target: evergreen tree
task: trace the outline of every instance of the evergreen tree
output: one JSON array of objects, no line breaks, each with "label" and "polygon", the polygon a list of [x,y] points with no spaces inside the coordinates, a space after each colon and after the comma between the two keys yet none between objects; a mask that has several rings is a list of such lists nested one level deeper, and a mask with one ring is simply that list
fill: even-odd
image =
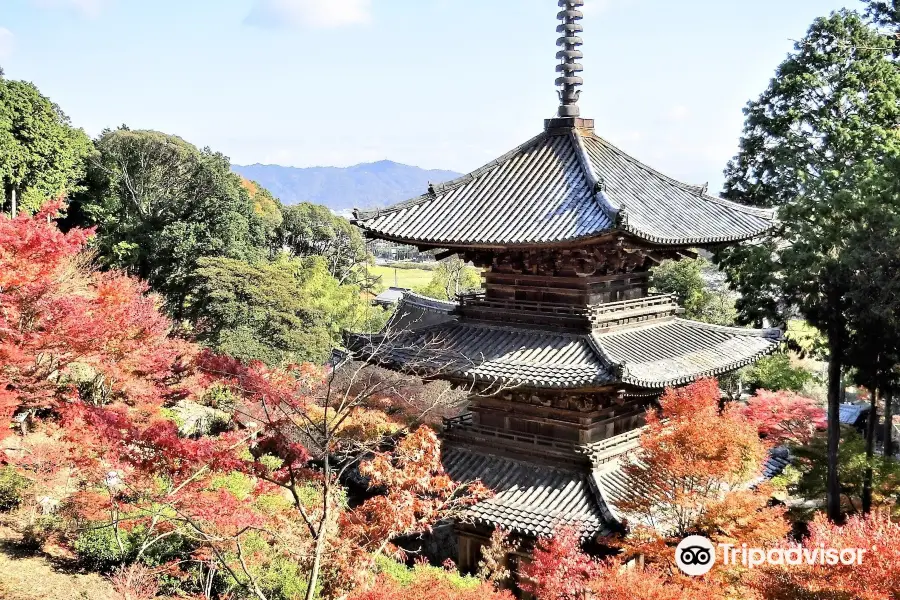
[{"label": "evergreen tree", "polygon": [[900,73],[889,57],[884,36],[873,30],[856,12],[840,11],[816,20],[790,56],[779,67],[767,90],[744,110],[747,117],[739,153],[727,167],[725,197],[753,205],[777,208],[778,225],[773,234],[759,243],[722,251],[718,257],[732,284],[743,294],[738,306],[745,320],[760,322],[768,317],[782,323],[788,314],[796,311],[827,336],[829,352],[828,415],[828,512],[831,519],[840,519],[840,491],[837,466],[842,370],[847,361],[850,326],[847,319],[848,294],[853,282],[852,271],[844,261],[849,230],[859,226],[870,198],[847,192],[857,189],[898,146],[897,127],[900,122]]},{"label": "evergreen tree", "polygon": [[86,158],[94,151],[84,131],[72,127],[67,116],[32,84],[27,82],[4,80],[0,74],[0,186],[4,192],[0,205],[7,201],[12,215],[21,209],[32,213],[38,210],[47,200],[65,195],[76,189],[77,182],[83,177]]},{"label": "evergreen tree", "polygon": [[105,266],[121,269],[147,280],[153,289],[165,295],[172,314],[180,317],[185,310],[190,276],[202,257],[212,256],[251,261],[268,257],[276,225],[281,221],[277,206],[262,202],[258,194],[251,198],[251,189],[236,175],[231,172],[229,158],[208,149],[200,150],[180,138],[153,131],[132,131],[123,126],[116,130],[107,130],[95,142],[100,156],[90,164],[86,190],[73,198],[70,225],[97,225],[97,246]]}]

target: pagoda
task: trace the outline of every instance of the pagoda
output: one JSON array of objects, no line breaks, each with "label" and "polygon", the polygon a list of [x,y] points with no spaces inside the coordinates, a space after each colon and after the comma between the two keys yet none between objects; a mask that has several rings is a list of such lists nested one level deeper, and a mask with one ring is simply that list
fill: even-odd
[{"label": "pagoda", "polygon": [[470,391],[468,412],[445,423],[443,463],[454,480],[480,480],[497,494],[472,508],[469,520],[456,526],[461,569],[477,565],[479,548],[498,525],[527,538],[548,535],[559,525],[575,525],[588,540],[622,528],[616,503],[630,487],[620,468],[622,458],[636,447],[646,409],[666,388],[733,371],[778,348],[781,331],[724,327],[683,319],[674,296],[649,294],[648,271],[663,260],[696,256],[696,250],[755,238],[772,227],[772,212],[723,200],[708,193],[707,187],[680,183],[625,153],[595,132],[593,120],[580,117],[582,0],[560,0],[557,81],[560,99],[558,117],[546,120],[541,133],[490,163],[455,180],[430,187],[423,195],[377,211],[355,211],[355,223],[370,237],[441,251],[438,257],[456,254],[483,269],[483,289],[445,303],[406,292],[385,330],[378,335],[350,336],[347,345],[366,360],[401,371],[448,380]]}]

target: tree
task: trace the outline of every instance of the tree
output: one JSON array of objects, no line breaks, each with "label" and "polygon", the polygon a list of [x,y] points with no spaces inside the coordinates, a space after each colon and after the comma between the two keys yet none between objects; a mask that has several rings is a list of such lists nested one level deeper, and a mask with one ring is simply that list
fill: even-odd
[{"label": "tree", "polygon": [[649,283],[653,293],[666,294],[675,294],[679,304],[685,309],[685,317],[703,322],[721,325],[733,325],[736,317],[734,301],[725,289],[713,289],[707,282],[707,277],[714,272],[713,266],[703,258],[696,259],[667,260],[652,269]]},{"label": "tree", "polygon": [[845,194],[866,207],[865,214],[858,217],[860,225],[847,233],[847,248],[843,260],[850,275],[846,314],[850,331],[846,362],[855,369],[856,382],[872,390],[866,438],[866,454],[870,467],[867,471],[862,500],[864,513],[868,513],[872,504],[872,464],[875,446],[879,398],[884,400],[884,456],[892,457],[892,397],[899,384],[897,366],[900,361],[900,303],[897,299],[900,292],[900,254],[895,241],[900,233],[900,185],[896,182],[900,171],[900,155],[890,155],[878,168],[869,168],[871,175],[863,179],[858,187]]},{"label": "tree", "polygon": [[813,381],[813,375],[803,368],[792,365],[791,355],[786,352],[780,352],[762,358],[746,371],[746,380],[752,390],[782,390],[794,392],[799,392],[809,383]]},{"label": "tree", "polygon": [[340,283],[359,283],[360,275],[358,267],[368,261],[369,257],[364,238],[359,230],[342,217],[332,214],[327,207],[305,202],[299,204],[282,208],[284,220],[278,230],[276,241],[278,248],[286,248],[295,256],[301,257],[318,256],[324,257],[329,271]]},{"label": "tree", "polygon": [[0,365],[0,418],[5,423],[0,429],[0,439],[10,432],[6,425],[15,413],[25,417],[39,410],[54,409],[75,388],[87,402],[104,403],[124,395],[138,401],[157,394],[165,382],[175,380],[180,358],[189,353],[186,346],[168,338],[170,323],[157,312],[158,299],[146,294],[147,288],[139,282],[116,273],[95,273],[79,254],[91,235],[90,231],[74,230],[63,235],[49,219],[60,206],[51,202],[34,217],[21,215],[15,219],[0,218]]},{"label": "tree", "polygon": [[875,26],[886,27],[893,30],[894,34],[894,45],[893,54],[895,58],[900,57],[900,6],[896,0],[862,0],[866,7],[866,15]]},{"label": "tree", "polygon": [[825,411],[812,400],[788,391],[779,391],[759,390],[747,403],[743,410],[743,415],[756,425],[760,435],[770,442],[777,444],[790,443],[794,445],[806,445],[816,432],[827,424]]},{"label": "tree", "polygon": [[[168,337],[173,323],[158,310],[158,300],[137,280],[116,271],[97,273],[80,254],[91,234],[78,228],[62,234],[49,219],[57,204],[34,217],[0,218],[0,403],[5,417],[35,408],[33,423],[23,431],[0,430],[3,438],[16,437],[3,456],[31,484],[35,496],[20,509],[33,516],[26,525],[37,540],[37,529],[49,527],[86,563],[105,569],[132,563],[164,568],[173,580],[181,579],[187,593],[275,600],[302,597],[341,597],[368,581],[375,553],[393,552],[393,537],[426,529],[439,519],[451,517],[487,494],[480,485],[454,482],[442,471],[438,437],[424,424],[445,400],[419,381],[367,367],[327,370],[307,364],[280,370],[201,352],[196,345]],[[183,399],[230,409],[233,417],[213,433],[184,437],[169,409]],[[351,507],[341,477],[357,466],[374,488]],[[150,589],[139,567],[120,572],[119,584]],[[64,506],[50,520],[40,518]]]},{"label": "tree", "polygon": [[522,564],[522,573],[527,579],[521,586],[524,591],[534,594],[539,600],[681,600],[717,600],[727,598],[724,588],[715,581],[689,578],[655,566],[626,565],[617,557],[601,562],[581,551],[577,532],[562,527],[552,538],[540,538],[534,551],[534,560]]},{"label": "tree", "polygon": [[123,127],[116,130],[107,130],[95,141],[99,156],[89,164],[86,191],[73,196],[68,225],[95,225],[97,229],[97,248],[105,266],[120,269],[146,280],[154,290],[164,295],[171,313],[180,317],[185,307],[190,276],[196,268],[198,259],[209,256],[252,261],[267,257],[278,219],[273,207],[260,200],[260,192],[253,198],[238,176],[231,172],[228,158],[208,149],[200,150],[180,138],[153,131],[132,131]]},{"label": "tree", "polygon": [[[410,428],[441,401],[440,397],[422,402],[421,392],[407,380],[387,376],[364,366],[334,370],[318,385],[311,387],[288,372],[267,369],[259,362],[246,365],[229,358],[206,356],[202,364],[204,371],[224,380],[244,400],[238,419],[253,423],[256,434],[253,451],[242,469],[286,491],[312,545],[306,599],[312,600],[326,564],[339,571],[330,586],[347,586],[346,572],[359,572],[371,558],[368,552],[379,554],[390,549],[393,538],[425,530],[435,521],[452,517],[489,494],[479,483],[455,482],[446,475],[440,461],[440,444],[434,432],[427,427]],[[336,497],[344,474],[369,456],[359,469],[372,488],[384,490],[352,510],[342,510]],[[310,511],[303,502],[303,489],[311,483],[318,499],[316,511]]]},{"label": "tree", "polygon": [[89,139],[83,130],[73,128],[67,116],[31,83],[7,80],[0,77],[0,183],[3,189],[3,204],[9,199],[11,216],[15,216],[20,208],[33,213],[48,200],[64,196],[76,189],[78,181],[83,177],[86,160],[93,152]]},{"label": "tree", "polygon": [[[838,468],[842,506],[849,513],[863,512],[862,500],[868,495],[870,505],[874,507],[891,504],[900,492],[900,466],[895,460],[881,456],[867,456],[867,443],[855,430],[845,427],[841,433]],[[806,445],[794,447],[792,451],[794,458],[793,464],[784,473],[789,493],[806,499],[821,500],[827,496],[827,438],[818,434]]]},{"label": "tree", "polygon": [[668,389],[660,400],[660,410],[647,413],[647,429],[641,434],[639,450],[622,468],[628,477],[639,484],[640,493],[630,494],[619,505],[622,512],[634,523],[650,526],[673,537],[683,537],[692,529],[711,504],[721,501],[728,491],[757,477],[767,456],[766,446],[759,439],[756,425],[743,416],[740,409],[731,403],[721,410],[719,406],[720,396],[718,384],[714,379],[704,379],[680,389]]},{"label": "tree", "polygon": [[324,363],[337,344],[344,329],[363,331],[380,328],[384,319],[384,310],[368,306],[355,286],[341,286],[329,272],[322,257],[295,259],[284,257],[277,260],[250,264],[239,260],[207,257],[197,260],[198,267],[191,277],[190,302],[185,315],[194,322],[197,338],[218,352],[246,360],[260,360],[272,366],[300,362]]},{"label": "tree", "polygon": [[841,378],[847,352],[848,328],[846,317],[849,271],[842,262],[847,229],[854,226],[866,210],[847,196],[898,145],[896,128],[900,120],[900,72],[886,54],[884,37],[869,27],[856,12],[841,11],[817,20],[789,57],[779,67],[768,89],[745,109],[746,122],[739,153],[726,168],[725,197],[752,205],[777,208],[778,224],[772,235],[756,244],[721,251],[717,258],[741,296],[738,306],[744,320],[785,322],[787,311],[795,310],[827,336],[829,352],[828,412],[829,430],[829,517],[840,519],[840,497],[837,467]]},{"label": "tree", "polygon": [[459,256],[455,255],[440,262],[432,277],[431,282],[426,286],[415,291],[429,297],[444,300],[453,300],[461,293],[481,288],[480,274],[477,269],[470,267]]},{"label": "tree", "polygon": [[584,597],[590,581],[599,575],[601,567],[600,562],[581,551],[580,533],[574,528],[561,528],[551,537],[543,537],[539,538],[532,552],[531,560],[523,563],[520,570],[524,581],[519,585],[523,590],[542,600],[579,600]]},{"label": "tree", "polygon": [[763,568],[763,576],[757,580],[755,587],[765,599],[812,598],[857,598],[861,600],[896,600],[900,586],[900,526],[885,518],[870,518],[851,517],[844,526],[837,526],[820,515],[811,523],[809,536],[802,540],[802,548],[809,552],[824,549],[859,549],[863,551],[862,560],[851,564],[771,565]]}]

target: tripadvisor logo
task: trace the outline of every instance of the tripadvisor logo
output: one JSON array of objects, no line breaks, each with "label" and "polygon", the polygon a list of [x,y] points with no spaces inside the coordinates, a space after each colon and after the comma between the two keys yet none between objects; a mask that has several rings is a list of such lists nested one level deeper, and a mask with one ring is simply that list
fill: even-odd
[{"label": "tripadvisor logo", "polygon": [[705,537],[696,535],[692,535],[683,539],[676,548],[676,552],[675,557],[677,566],[686,574],[692,576],[698,576],[703,575],[710,571],[715,561],[715,549],[711,541]]},{"label": "tripadvisor logo", "polygon": [[[769,549],[751,548],[744,544],[740,547],[736,547],[732,544],[719,544],[720,560],[724,566],[739,565],[753,569],[763,565],[816,565],[820,566],[849,565],[861,565],[868,549],[860,548],[829,548],[822,544],[817,547],[805,547],[798,544],[775,547]],[[700,576],[709,572],[716,561],[716,548],[708,538],[696,534],[683,539],[676,548],[675,561],[682,572],[690,576]],[[878,550],[873,546],[873,552]]]}]

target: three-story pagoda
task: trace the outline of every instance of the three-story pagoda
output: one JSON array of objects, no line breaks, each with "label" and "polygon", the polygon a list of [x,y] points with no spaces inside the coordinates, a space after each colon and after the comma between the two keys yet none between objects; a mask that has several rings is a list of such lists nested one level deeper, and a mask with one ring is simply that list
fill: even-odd
[{"label": "three-story pagoda", "polygon": [[480,480],[497,494],[472,508],[470,525],[459,525],[459,567],[474,567],[479,546],[496,526],[530,537],[549,534],[560,524],[575,525],[589,538],[614,531],[621,525],[616,504],[628,487],[619,467],[622,456],[635,448],[647,405],[666,388],[733,371],[776,349],[781,331],[724,327],[683,319],[673,296],[648,294],[648,271],[663,260],[695,255],[694,250],[756,238],[772,225],[772,213],[710,196],[706,187],[679,183],[622,151],[596,133],[593,120],[579,117],[582,0],[560,0],[557,81],[561,103],[557,118],[546,120],[540,134],[490,163],[456,180],[430,187],[424,195],[377,211],[356,211],[355,222],[370,237],[456,254],[483,269],[483,291],[443,303],[407,292],[382,335],[353,337],[348,344],[373,362],[397,369],[449,380],[472,389],[468,413],[445,424],[444,467],[457,480]]}]

